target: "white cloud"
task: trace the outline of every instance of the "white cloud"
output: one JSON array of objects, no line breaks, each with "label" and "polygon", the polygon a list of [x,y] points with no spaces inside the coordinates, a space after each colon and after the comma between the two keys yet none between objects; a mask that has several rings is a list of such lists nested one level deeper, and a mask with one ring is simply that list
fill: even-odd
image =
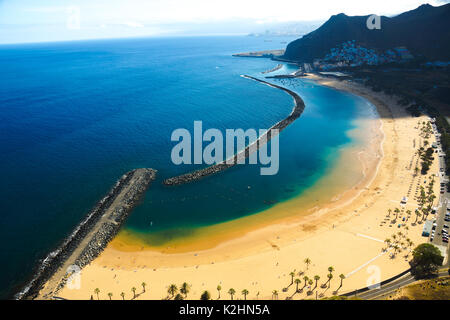
[{"label": "white cloud", "polygon": [[[327,20],[331,15],[343,12],[349,15],[366,15],[370,14],[391,15],[414,9],[426,0],[372,0],[368,1],[356,0],[235,0],[97,0],[20,0],[0,1],[0,24],[11,26],[16,26],[17,30],[14,34],[7,35],[8,39],[15,39],[21,41],[29,38],[33,40],[46,37],[49,32],[55,37],[64,39],[67,22],[70,16],[66,8],[75,6],[79,8],[80,24],[82,30],[89,30],[89,37],[113,37],[117,35],[136,36],[159,33],[178,32],[185,34],[195,26],[204,26],[205,32],[209,32],[207,25],[223,25],[222,30],[214,29],[218,33],[229,33],[229,29],[235,33],[240,24],[246,24],[241,29],[241,33],[254,31],[249,29],[249,25],[258,26],[279,22],[298,21],[308,21]],[[54,26],[53,30],[47,28],[44,34],[40,28],[30,26]],[[442,0],[427,0],[432,5],[442,4]],[[79,37],[86,36],[80,30]],[[0,38],[0,42],[6,42],[5,38]],[[125,30],[118,34],[118,28]],[[10,27],[7,32],[12,32]],[[72,32],[71,37],[76,35]]]},{"label": "white cloud", "polygon": [[128,22],[121,23],[121,25],[133,28],[141,28],[146,27],[142,24],[137,22],[132,21],[128,21]]}]

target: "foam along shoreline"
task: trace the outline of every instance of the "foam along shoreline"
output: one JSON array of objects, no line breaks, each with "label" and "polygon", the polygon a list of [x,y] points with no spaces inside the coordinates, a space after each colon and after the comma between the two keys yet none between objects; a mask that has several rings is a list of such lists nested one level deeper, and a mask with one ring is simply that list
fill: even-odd
[{"label": "foam along shoreline", "polygon": [[[118,232],[121,226],[132,210],[140,200],[152,181],[156,178],[156,170],[143,168],[129,171],[120,178],[105,197],[101,199],[58,249],[52,252],[44,259],[35,276],[23,290],[16,295],[15,299],[33,299],[42,296],[47,299],[52,296],[65,285],[70,273],[82,268],[95,259]],[[45,293],[40,292],[44,286]],[[68,268],[72,270],[67,272]]]},{"label": "foam along shoreline", "polygon": [[295,103],[292,112],[284,119],[274,125],[256,140],[250,144],[243,150],[237,153],[231,158],[211,166],[178,176],[164,180],[163,184],[168,186],[179,185],[195,181],[207,176],[221,172],[240,163],[244,163],[246,158],[270,141],[275,136],[284,129],[301,115],[304,110],[305,105],[301,97],[296,93],[288,89],[248,75],[242,75],[242,77],[260,82],[269,86],[275,88],[285,91],[293,97]]}]

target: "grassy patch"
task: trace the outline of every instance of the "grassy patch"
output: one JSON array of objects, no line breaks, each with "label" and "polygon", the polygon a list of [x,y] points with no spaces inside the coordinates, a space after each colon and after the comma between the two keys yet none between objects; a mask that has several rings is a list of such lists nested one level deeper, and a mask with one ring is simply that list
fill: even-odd
[{"label": "grassy patch", "polygon": [[447,277],[443,277],[429,280],[425,280],[415,284],[410,285],[402,289],[401,294],[394,299],[401,300],[450,300],[450,276],[445,276]]}]

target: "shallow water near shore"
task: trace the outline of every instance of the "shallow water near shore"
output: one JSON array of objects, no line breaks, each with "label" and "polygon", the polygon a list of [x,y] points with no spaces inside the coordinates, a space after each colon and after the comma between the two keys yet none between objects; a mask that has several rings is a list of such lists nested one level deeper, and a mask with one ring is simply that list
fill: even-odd
[{"label": "shallow water near shore", "polygon": [[[296,79],[276,82],[300,94],[305,101],[306,107],[304,114],[284,130],[280,135],[280,172],[273,176],[259,176],[259,166],[247,165],[229,169],[215,177],[210,177],[188,185],[160,188],[156,186],[153,193],[146,194],[154,200],[146,202],[135,211],[168,210],[179,211],[177,216],[180,221],[168,223],[166,227],[158,227],[153,220],[146,227],[144,221],[137,221],[146,215],[133,214],[115,242],[119,250],[135,250],[144,246],[151,249],[167,253],[174,253],[211,248],[223,241],[231,239],[253,229],[258,225],[262,226],[293,215],[300,216],[310,214],[317,207],[341,198],[343,194],[354,187],[370,174],[361,162],[360,153],[364,153],[365,161],[372,165],[378,163],[380,138],[378,115],[374,106],[362,98],[317,85],[311,80]],[[190,223],[194,214],[199,215],[195,223]],[[334,136],[338,131],[342,135],[338,137]]]},{"label": "shallow water near shore", "polygon": [[[230,55],[237,52],[282,48],[281,42],[292,39],[275,38],[272,43],[252,37],[197,38],[112,40],[4,46],[0,49],[0,65],[3,71],[0,89],[1,150],[0,169],[3,177],[0,187],[2,194],[0,233],[2,272],[0,276],[0,297],[7,297],[32,275],[31,265],[35,265],[63,240],[96,202],[103,197],[121,175],[134,168],[149,167],[158,170],[158,176],[142,203],[128,219],[124,231],[137,235],[150,246],[158,247],[195,236],[198,228],[218,224],[261,212],[292,199],[304,196],[342,161],[342,148],[350,149],[364,143],[363,137],[351,133],[365,125],[356,119],[373,118],[372,108],[365,100],[300,79],[269,81],[295,91],[305,100],[306,108],[302,116],[280,134],[280,166],[278,175],[261,177],[259,165],[237,166],[219,174],[188,185],[169,187],[161,185],[162,179],[194,170],[197,166],[174,166],[170,160],[170,152],[174,144],[170,140],[171,132],[178,128],[192,129],[194,120],[202,120],[204,129],[251,128],[268,128],[288,115],[293,107],[292,98],[280,90],[240,77],[243,73],[262,78],[261,72],[274,68],[278,63],[267,59],[236,58]],[[353,174],[344,174],[334,188],[339,189],[353,184],[358,178],[357,169]],[[272,74],[294,72],[293,66],[286,65]]]}]

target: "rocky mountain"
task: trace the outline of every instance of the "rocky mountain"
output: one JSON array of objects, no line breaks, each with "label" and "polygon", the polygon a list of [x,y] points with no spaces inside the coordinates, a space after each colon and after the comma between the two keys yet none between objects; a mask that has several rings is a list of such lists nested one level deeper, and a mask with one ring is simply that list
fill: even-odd
[{"label": "rocky mountain", "polygon": [[353,40],[364,47],[382,50],[402,46],[406,46],[414,56],[422,56],[429,60],[450,61],[450,4],[436,7],[426,4],[414,10],[392,17],[381,16],[381,29],[368,29],[366,23],[369,16],[348,16],[343,13],[333,16],[316,30],[288,44],[283,58],[301,62],[311,62],[317,58],[323,58],[330,50],[346,41]]}]

